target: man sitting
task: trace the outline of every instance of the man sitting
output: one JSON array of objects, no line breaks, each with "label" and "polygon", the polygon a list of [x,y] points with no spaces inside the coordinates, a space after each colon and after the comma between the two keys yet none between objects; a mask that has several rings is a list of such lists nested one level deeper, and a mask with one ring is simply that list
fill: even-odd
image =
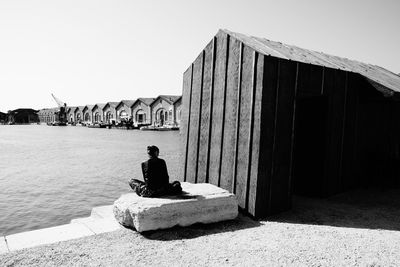
[{"label": "man sitting", "polygon": [[164,160],[158,157],[159,153],[159,150],[157,146],[147,146],[147,152],[149,159],[141,164],[144,182],[136,179],[132,179],[129,183],[130,187],[135,191],[137,195],[145,197],[157,197],[165,195],[173,195],[180,194],[182,190],[179,180],[169,184],[169,177],[166,164]]}]

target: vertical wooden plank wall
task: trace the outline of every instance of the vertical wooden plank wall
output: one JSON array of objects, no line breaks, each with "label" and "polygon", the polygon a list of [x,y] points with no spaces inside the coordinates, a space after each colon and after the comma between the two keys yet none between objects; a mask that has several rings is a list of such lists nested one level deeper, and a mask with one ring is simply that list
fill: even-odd
[{"label": "vertical wooden plank wall", "polygon": [[214,45],[215,37],[206,47],[204,51],[204,67],[202,95],[201,110],[201,117],[199,137],[198,160],[197,178],[196,182],[201,183],[208,181],[209,150],[210,124],[212,118],[210,114],[210,109],[212,106],[211,100],[213,95],[212,84],[212,78],[214,67],[214,60],[215,54]]},{"label": "vertical wooden plank wall", "polygon": [[358,166],[356,152],[357,143],[358,135],[357,131],[358,119],[358,94],[361,87],[361,79],[363,79],[360,75],[349,72],[347,82],[347,89],[345,109],[346,111],[346,117],[344,125],[343,145],[342,170],[342,186],[341,190],[346,190],[355,188],[358,184]]},{"label": "vertical wooden plank wall", "polygon": [[323,190],[323,195],[331,195],[341,191],[342,187],[342,167],[344,132],[346,113],[345,106],[346,108],[347,88],[347,73],[343,71],[326,68],[324,77],[325,83],[324,90],[324,94],[328,95],[328,110],[327,121],[328,123],[327,134],[328,132],[326,155],[325,173],[324,177]]},{"label": "vertical wooden plank wall", "polygon": [[236,168],[236,191],[235,193],[239,203],[240,207],[246,208],[247,185],[249,166],[249,154],[251,127],[252,94],[253,88],[252,84],[253,80],[253,63],[255,59],[252,49],[244,45],[241,72],[242,77],[241,82],[241,89],[239,113],[238,138],[238,150]]},{"label": "vertical wooden plank wall", "polygon": [[251,109],[252,115],[252,128],[250,143],[250,160],[247,191],[246,208],[249,213],[257,217],[260,217],[260,211],[266,208],[266,206],[258,206],[257,197],[261,197],[262,194],[267,192],[258,192],[259,180],[267,178],[260,176],[259,172],[260,160],[261,149],[260,142],[264,138],[261,134],[262,113],[263,107],[263,102],[264,64],[265,56],[254,52],[252,94],[252,105]]},{"label": "vertical wooden plank wall", "polygon": [[228,62],[227,56],[229,37],[225,34],[219,34],[216,39],[216,47],[215,64],[214,77],[212,114],[211,127],[211,132],[209,154],[209,167],[208,182],[219,186],[220,174],[221,147],[224,128],[225,98],[226,80],[227,60]]},{"label": "vertical wooden plank wall", "polygon": [[186,181],[187,163],[188,144],[189,138],[190,119],[191,97],[191,93],[192,73],[193,67],[192,65],[184,72],[183,76],[182,99],[182,105],[180,131],[181,148],[180,148],[182,160],[181,159],[182,164],[179,172],[180,180]]},{"label": "vertical wooden plank wall", "polygon": [[199,130],[199,126],[201,119],[201,109],[202,85],[204,54],[204,50],[197,58],[193,64],[192,87],[191,95],[190,120],[190,126],[188,129],[189,136],[187,150],[187,160],[186,181],[190,182],[195,183],[197,178],[196,176],[198,165],[198,152]]},{"label": "vertical wooden plank wall", "polygon": [[243,47],[242,43],[233,38],[230,39],[228,64],[227,75],[226,97],[224,131],[222,157],[220,186],[225,189],[234,192],[236,160],[236,140],[237,125],[239,122],[237,118],[238,114],[238,107],[240,94],[239,90],[240,76],[240,69],[242,57],[242,51]]},{"label": "vertical wooden plank wall", "polygon": [[279,69],[278,71],[279,59],[272,57],[264,57],[263,72],[263,84],[262,97],[261,99],[262,103],[260,127],[260,135],[261,137],[259,147],[259,153],[258,176],[256,193],[255,216],[258,217],[264,217],[270,214],[270,206],[271,178],[272,165],[274,142],[275,123],[278,76]]},{"label": "vertical wooden plank wall", "polygon": [[274,126],[273,148],[269,202],[268,200],[269,208],[268,209],[270,214],[282,211],[290,208],[291,202],[290,188],[291,152],[293,148],[292,136],[294,113],[295,95],[296,91],[297,67],[297,63],[295,62],[283,60],[279,60],[278,65],[277,92],[276,96]]},{"label": "vertical wooden plank wall", "polygon": [[257,211],[258,175],[259,147],[262,104],[261,98],[262,94],[264,73],[263,68],[264,56],[261,56],[252,49],[244,45],[239,41],[223,33],[219,33],[208,45],[192,65],[190,79],[189,70],[184,74],[183,102],[184,110],[190,111],[187,117],[182,116],[182,135],[187,138],[184,144],[185,150],[186,182],[209,182],[222,187],[236,193],[241,208],[248,210],[255,216]]}]

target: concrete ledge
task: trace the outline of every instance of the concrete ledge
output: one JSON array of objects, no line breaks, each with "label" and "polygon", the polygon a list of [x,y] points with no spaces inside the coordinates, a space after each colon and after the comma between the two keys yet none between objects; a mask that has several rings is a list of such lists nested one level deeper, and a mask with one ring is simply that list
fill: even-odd
[{"label": "concrete ledge", "polygon": [[4,236],[0,236],[0,254],[9,252],[5,239],[5,237]]},{"label": "concrete ledge", "polygon": [[81,224],[85,226],[90,229],[90,230],[96,234],[104,233],[107,232],[111,232],[122,228],[122,226],[116,221],[114,217],[110,219],[111,218],[95,218],[89,217],[87,218],[83,218],[71,220],[71,224]]},{"label": "concrete ledge", "polygon": [[182,226],[187,226],[196,223],[210,223],[233,219],[237,217],[238,213],[238,207],[236,199],[234,195],[225,190],[210,184],[194,184],[183,182],[182,186],[184,194],[177,196],[171,196],[160,198],[146,198],[140,197],[133,193],[122,195],[118,200],[114,202],[114,215],[118,222],[125,226],[133,227],[139,232],[152,230],[169,228],[177,225]]},{"label": "concrete ledge", "polygon": [[67,240],[74,239],[86,236],[94,235],[95,233],[85,226],[81,224],[67,224],[64,225],[48,228],[15,234],[7,236],[6,237],[9,250],[12,251],[36,246],[41,245],[54,243]]}]

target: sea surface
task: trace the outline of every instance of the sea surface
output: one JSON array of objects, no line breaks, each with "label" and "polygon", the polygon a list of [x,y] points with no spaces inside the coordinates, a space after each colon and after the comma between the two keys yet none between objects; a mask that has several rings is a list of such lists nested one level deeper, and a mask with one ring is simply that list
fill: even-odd
[{"label": "sea surface", "polygon": [[182,180],[176,175],[180,172],[179,131],[159,132],[132,130],[102,129],[69,126],[63,127],[54,127],[43,125],[16,125],[6,126],[0,125],[0,236],[69,223],[71,219],[89,216],[92,208],[96,206],[111,205],[120,195],[131,191],[128,182],[130,178],[142,179],[140,163],[147,159],[146,149],[147,145],[157,145],[160,149],[160,157],[166,160],[171,180]]}]

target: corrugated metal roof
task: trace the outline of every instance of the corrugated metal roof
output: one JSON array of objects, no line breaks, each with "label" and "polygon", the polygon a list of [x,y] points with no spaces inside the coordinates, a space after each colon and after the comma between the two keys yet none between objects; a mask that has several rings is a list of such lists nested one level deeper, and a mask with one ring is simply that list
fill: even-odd
[{"label": "corrugated metal roof", "polygon": [[331,68],[338,69],[351,72],[358,73],[365,77],[377,90],[387,93],[400,92],[400,76],[388,70],[378,66],[357,61],[330,55],[323,53],[301,48],[293,45],[289,45],[273,41],[263,38],[248,36],[244,34],[232,32],[228,30],[220,30],[223,32],[237,39],[250,47],[263,54],[279,58]]}]

